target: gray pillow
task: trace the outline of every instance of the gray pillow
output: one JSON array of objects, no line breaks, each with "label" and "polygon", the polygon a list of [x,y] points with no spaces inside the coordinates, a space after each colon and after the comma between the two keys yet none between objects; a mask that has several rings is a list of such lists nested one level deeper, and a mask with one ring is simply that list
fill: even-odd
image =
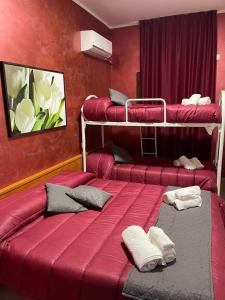
[{"label": "gray pillow", "polygon": [[60,185],[58,185],[50,183],[46,183],[47,199],[47,212],[58,213],[66,213],[73,212],[75,213],[88,210],[87,209],[87,208],[82,205],[82,204],[75,201],[66,195],[66,192],[73,190],[72,188]]},{"label": "gray pillow", "polygon": [[[125,106],[126,102],[129,98],[129,97],[124,94],[113,89],[109,88],[109,92],[112,103],[113,102],[119,105]],[[128,102],[128,107],[130,104],[130,102]]]},{"label": "gray pillow", "polygon": [[65,193],[69,196],[76,201],[77,201],[86,206],[92,208],[102,208],[104,205],[112,195],[111,194],[104,191],[95,187],[85,185],[81,185]]},{"label": "gray pillow", "polygon": [[112,145],[112,149],[115,161],[121,163],[134,163],[134,160],[133,159],[128,152],[124,149],[114,144]]}]

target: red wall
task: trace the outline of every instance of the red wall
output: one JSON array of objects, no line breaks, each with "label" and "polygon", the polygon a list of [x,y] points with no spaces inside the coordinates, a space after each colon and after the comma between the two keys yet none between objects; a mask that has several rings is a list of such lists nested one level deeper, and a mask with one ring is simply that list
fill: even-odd
[{"label": "red wall", "polygon": [[[113,56],[112,63],[111,80],[111,84],[112,88],[120,91],[132,98],[136,98],[136,73],[140,70],[140,66],[139,39],[139,26],[131,26],[112,30]],[[139,130],[137,127],[127,129],[120,127],[113,127],[112,129],[114,142],[129,149],[131,153],[138,153],[140,150],[138,134]]]},{"label": "red wall", "polygon": [[[73,156],[80,153],[80,134],[79,123],[81,103],[88,94],[107,95],[110,82],[110,65],[102,61],[86,56],[80,52],[80,30],[93,29],[106,37],[110,38],[110,30],[70,0],[40,0],[36,1],[26,0],[21,1],[11,0],[0,0],[0,26],[1,30],[0,41],[0,60],[7,61],[49,69],[63,71],[65,75],[65,83],[68,126],[64,129],[59,129],[52,131],[15,138],[8,138],[3,103],[2,91],[0,88],[0,188]],[[98,142],[95,137],[94,142],[93,146]]]},{"label": "red wall", "polygon": [[139,26],[131,26],[112,30],[113,55],[113,62],[112,66],[111,79],[111,86],[116,89],[123,92],[130,97],[136,97],[136,72],[138,72],[140,68],[139,59]]},{"label": "red wall", "polygon": [[218,14],[217,21],[218,19],[218,30],[217,28],[218,33],[217,48],[217,53],[221,54],[220,55],[220,60],[217,61],[217,71],[216,90],[216,99],[219,99],[220,93],[222,89],[225,89],[225,13],[220,13],[222,14]]},{"label": "red wall", "polygon": [[[218,26],[217,30],[218,32],[217,51],[220,55],[220,59],[217,62],[217,71],[216,90],[216,99],[219,99],[220,95],[222,89],[225,89],[225,13],[221,14],[218,14]],[[223,162],[223,168],[222,173],[224,177],[225,175],[225,149],[224,147]]]},{"label": "red wall", "polygon": [[[139,25],[124,28],[116,29],[112,30],[112,38],[114,54],[114,58],[112,68],[111,83],[112,87],[121,91],[131,97],[135,97],[136,85],[135,77],[137,72],[140,71],[139,56]],[[225,88],[225,13],[221,14],[218,14],[218,49],[217,51],[220,55],[220,59],[217,63],[216,97],[218,100],[222,88]],[[140,151],[139,134],[137,128],[122,129],[120,128],[113,128],[113,139],[115,142],[125,146],[130,149],[130,152],[135,152]],[[225,176],[225,150],[224,153],[224,162],[223,166],[224,168],[223,172]],[[215,138],[213,140],[214,143]]]}]

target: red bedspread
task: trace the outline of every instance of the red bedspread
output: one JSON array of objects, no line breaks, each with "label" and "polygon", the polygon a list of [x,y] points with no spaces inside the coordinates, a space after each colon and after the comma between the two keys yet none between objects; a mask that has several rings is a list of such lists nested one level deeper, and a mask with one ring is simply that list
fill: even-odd
[{"label": "red bedspread", "polygon": [[205,168],[201,170],[187,170],[183,168],[178,168],[173,166],[173,160],[169,159],[156,158],[150,157],[146,158],[138,157],[134,157],[135,162],[132,164],[122,164],[116,163],[111,150],[105,150],[103,149],[88,155],[87,160],[87,171],[94,173],[97,177],[118,180],[161,185],[168,186],[179,186],[183,187],[193,185],[198,185],[203,189],[215,192],[217,188],[216,185],[216,176],[215,167],[209,162],[204,161]]},{"label": "red bedspread", "polygon": [[[176,123],[221,123],[221,112],[220,108],[217,104],[201,105],[189,105],[185,106],[180,104],[168,104],[166,113],[167,117],[167,122]],[[83,108],[85,118],[90,121],[102,121],[121,122],[125,122],[125,106],[114,105],[109,98],[98,98],[85,101]],[[145,105],[139,104],[137,105],[133,105],[128,108],[128,120],[132,122],[142,122],[146,123],[155,122],[163,122],[163,105]]]},{"label": "red bedspread", "polygon": [[[132,266],[127,252],[121,242],[121,233],[123,229],[132,224],[137,224],[147,229],[156,222],[162,199],[164,188],[160,186],[90,178],[84,178],[81,173],[68,172],[58,177],[51,182],[60,182],[65,185],[74,186],[78,183],[77,176],[82,184],[86,180],[89,185],[101,188],[113,194],[113,198],[109,201],[101,212],[91,210],[76,214],[61,214],[50,216],[41,215],[8,238],[0,244],[0,282],[5,284],[19,292],[35,299],[56,300],[98,300],[102,299],[106,300],[125,299],[120,295],[127,275]],[[223,300],[225,295],[225,269],[224,253],[225,245],[224,230],[216,196],[212,193],[212,268],[215,300]],[[26,197],[27,201],[23,198],[22,194],[13,196],[16,201],[5,199],[0,204],[0,212],[13,211],[16,216],[16,220],[20,219],[26,206],[34,201],[34,207],[30,204],[29,210],[31,214],[45,208],[46,202],[45,196],[41,191],[40,199],[41,207],[36,208],[36,200]],[[44,191],[41,185],[38,189]],[[20,207],[20,200],[24,202]],[[5,215],[5,219],[9,216]]]}]

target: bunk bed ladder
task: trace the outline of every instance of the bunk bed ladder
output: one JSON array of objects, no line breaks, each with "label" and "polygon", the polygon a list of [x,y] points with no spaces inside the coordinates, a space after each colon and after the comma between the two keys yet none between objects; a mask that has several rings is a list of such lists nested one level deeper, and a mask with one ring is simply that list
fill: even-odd
[{"label": "bunk bed ladder", "polygon": [[[157,129],[158,128],[154,127],[154,137],[147,137],[143,136],[143,127],[140,127],[140,139],[141,153],[142,157],[145,155],[155,155],[153,156],[157,157]],[[152,140],[150,141],[154,142],[154,152],[150,152],[144,151],[144,147],[143,142],[145,140]]]}]

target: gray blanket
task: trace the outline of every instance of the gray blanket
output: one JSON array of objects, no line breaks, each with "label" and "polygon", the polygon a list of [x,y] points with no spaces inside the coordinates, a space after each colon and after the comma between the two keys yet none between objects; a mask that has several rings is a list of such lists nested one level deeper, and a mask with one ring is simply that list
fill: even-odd
[{"label": "gray blanket", "polygon": [[[211,260],[211,199],[210,192],[202,191],[202,195],[203,203],[201,207],[193,208],[182,211],[178,211],[174,208],[168,205],[163,203],[161,207],[157,226],[163,229],[174,242],[176,251],[176,261],[165,267],[158,266],[154,271],[147,273],[142,273],[138,271],[136,267],[133,267],[127,278],[123,289],[123,293],[126,297],[134,299],[153,300],[208,300],[214,299],[212,283]],[[170,190],[175,189],[170,186]]]}]

